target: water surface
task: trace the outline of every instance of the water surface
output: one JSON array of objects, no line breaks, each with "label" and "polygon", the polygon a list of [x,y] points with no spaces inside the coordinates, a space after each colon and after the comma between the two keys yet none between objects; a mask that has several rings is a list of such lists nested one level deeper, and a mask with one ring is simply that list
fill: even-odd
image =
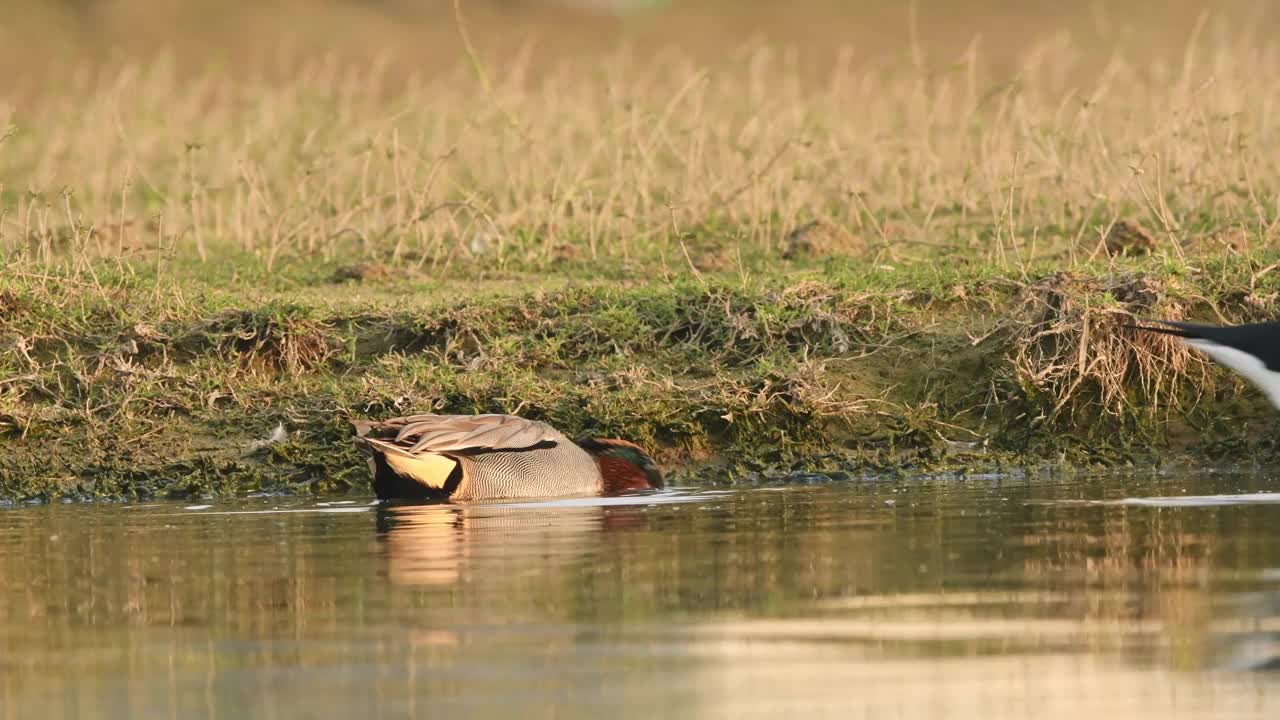
[{"label": "water surface", "polygon": [[672,492],[645,497],[455,506],[374,507],[368,498],[260,498],[231,502],[56,505],[0,510],[0,718],[395,718],[453,713],[478,718],[706,717],[991,718],[1257,718],[1280,716],[1280,495],[1268,474],[1202,474],[1060,479],[1000,477]]}]

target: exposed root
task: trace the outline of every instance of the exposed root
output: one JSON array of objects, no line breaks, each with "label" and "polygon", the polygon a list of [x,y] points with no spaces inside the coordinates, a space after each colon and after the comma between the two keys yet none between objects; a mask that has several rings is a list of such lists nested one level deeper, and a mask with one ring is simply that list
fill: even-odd
[{"label": "exposed root", "polygon": [[1184,309],[1176,303],[1162,302],[1162,288],[1148,276],[1123,275],[1098,278],[1062,272],[1027,288],[1012,324],[1010,363],[1019,385],[1031,399],[1043,398],[1042,412],[1052,420],[1064,415],[1077,422],[1096,412],[1114,416],[1158,417],[1165,405],[1175,402],[1177,388],[1195,388],[1196,396],[1213,386],[1208,363],[1175,338],[1127,329],[1136,317],[1150,317],[1159,303],[1162,318],[1180,319]]}]

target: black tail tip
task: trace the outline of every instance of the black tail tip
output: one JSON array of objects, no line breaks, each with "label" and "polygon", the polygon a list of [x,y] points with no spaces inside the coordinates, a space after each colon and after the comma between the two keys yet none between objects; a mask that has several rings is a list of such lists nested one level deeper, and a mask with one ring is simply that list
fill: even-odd
[{"label": "black tail tip", "polygon": [[1176,322],[1156,319],[1148,320],[1139,320],[1135,318],[1129,322],[1122,323],[1120,327],[1130,330],[1187,338],[1196,336],[1181,324]]}]

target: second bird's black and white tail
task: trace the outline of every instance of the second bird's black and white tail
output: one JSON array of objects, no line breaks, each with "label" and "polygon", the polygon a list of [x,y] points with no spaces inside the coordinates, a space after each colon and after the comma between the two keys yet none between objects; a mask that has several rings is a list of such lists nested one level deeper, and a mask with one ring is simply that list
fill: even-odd
[{"label": "second bird's black and white tail", "polygon": [[1234,326],[1216,326],[1172,321],[1154,320],[1154,324],[1135,324],[1128,326],[1135,330],[1174,336],[1249,380],[1264,391],[1273,406],[1280,410],[1280,321]]}]

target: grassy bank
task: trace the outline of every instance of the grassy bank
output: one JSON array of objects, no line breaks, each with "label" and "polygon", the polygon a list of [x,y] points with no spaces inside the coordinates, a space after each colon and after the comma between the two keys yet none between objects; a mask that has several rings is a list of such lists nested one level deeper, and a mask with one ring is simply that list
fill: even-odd
[{"label": "grassy bank", "polygon": [[305,272],[203,279],[200,265],[180,284],[100,269],[96,275],[55,276],[13,264],[0,287],[0,427],[6,450],[0,461],[0,489],[5,497],[194,494],[269,489],[327,491],[363,485],[366,469],[350,445],[348,419],[420,412],[510,412],[547,420],[571,432],[626,436],[652,446],[676,476],[716,477],[803,468],[861,474],[1057,461],[1154,463],[1171,449],[1195,458],[1251,460],[1270,452],[1271,413],[1257,394],[1170,342],[1133,335],[1121,327],[1132,315],[1239,320],[1261,317],[1272,307],[1280,281],[1264,258],[1186,263],[1151,260],[1030,273],[842,264],[787,268],[762,279],[685,274],[650,282],[500,277],[463,283],[394,279],[367,268],[307,266]]},{"label": "grassy bank", "polygon": [[[1195,3],[1166,3],[1160,30],[1142,34],[1103,11],[1047,21],[1026,10],[1016,16],[1029,32],[984,42],[976,26],[1013,22],[1003,1],[953,27],[941,2],[803,15],[787,6],[795,33],[751,41],[698,32],[729,11],[689,8],[584,21],[584,43],[540,51],[510,18],[535,16],[565,34],[564,11],[527,4],[442,4],[427,15],[386,15],[396,3],[317,6],[297,43],[272,46],[294,6],[276,4],[235,47],[213,27],[205,38],[236,59],[199,63],[184,55],[75,52],[41,40],[70,20],[32,15],[27,40],[47,49],[50,83],[26,72],[0,83],[0,497],[224,493],[254,489],[339,490],[365,482],[349,440],[348,419],[418,412],[518,412],[578,432],[625,436],[653,446],[673,471],[728,479],[804,466],[852,474],[1047,462],[1153,462],[1175,452],[1196,458],[1256,459],[1271,451],[1262,434],[1274,425],[1259,396],[1174,344],[1122,331],[1132,315],[1231,321],[1275,317],[1280,214],[1280,47],[1268,32],[1274,13],[1199,15]],[[58,11],[152,47],[155,31],[182,33],[173,43],[198,49],[202,15],[148,26],[136,2],[79,5]],[[784,32],[764,6],[733,18]],[[348,41],[318,55],[308,44],[341,34]],[[877,42],[841,49],[845,27]],[[811,33],[819,14],[834,31]],[[452,45],[413,42],[447,34]]]}]

